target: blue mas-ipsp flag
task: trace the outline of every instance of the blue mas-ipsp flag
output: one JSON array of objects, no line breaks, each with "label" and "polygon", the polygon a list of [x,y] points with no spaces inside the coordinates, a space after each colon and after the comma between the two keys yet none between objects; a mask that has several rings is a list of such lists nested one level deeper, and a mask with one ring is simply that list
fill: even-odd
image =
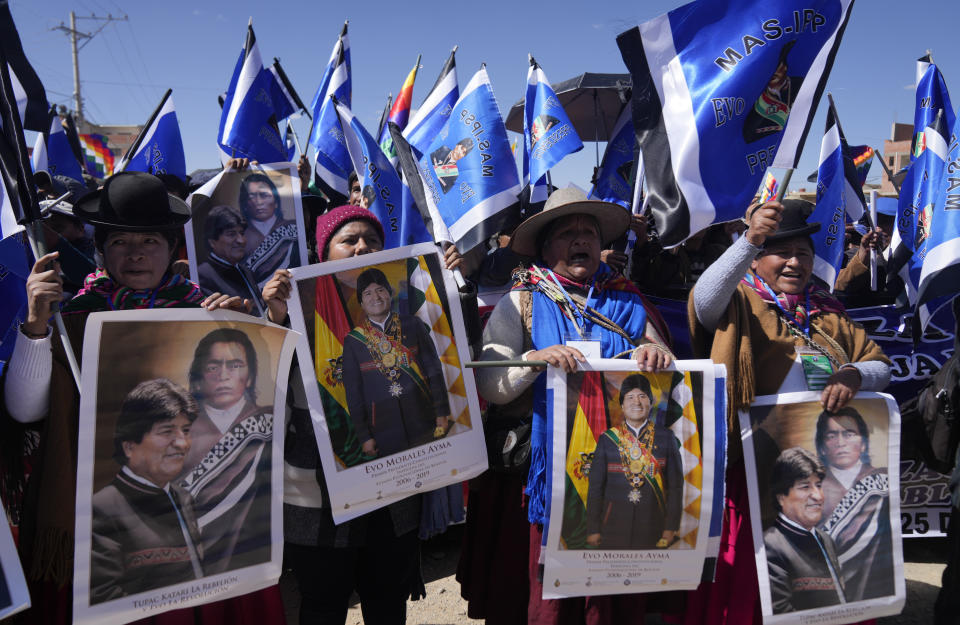
[{"label": "blue mas-ipsp flag", "polygon": [[246,43],[228,89],[221,114],[219,142],[226,152],[238,157],[241,156],[264,163],[285,162],[286,154],[279,130],[271,92],[271,73],[264,67],[251,24],[248,28]]},{"label": "blue mas-ipsp flag", "polygon": [[837,274],[841,268],[845,244],[845,234],[846,214],[855,221],[862,217],[865,203],[857,172],[849,153],[835,108],[831,102],[828,110],[825,133],[822,141],[817,182],[816,206],[808,221],[821,224],[821,229],[810,236],[814,246],[814,274],[825,282],[832,292]]},{"label": "blue mas-ipsp flag", "polygon": [[[925,241],[925,251],[918,282],[917,311],[916,316],[924,329],[938,309],[956,297],[960,283],[960,120],[955,119],[948,146],[945,163],[943,167]],[[929,141],[925,152],[932,152]]]},{"label": "blue mas-ipsp flag", "polygon": [[316,181],[327,196],[337,201],[344,201],[349,194],[347,181],[353,166],[345,144],[344,135],[332,97],[349,108],[351,104],[352,85],[351,80],[349,42],[346,23],[336,43],[312,104],[314,121],[309,142],[315,152],[315,167]]},{"label": "blue mas-ipsp flag", "polygon": [[403,186],[396,170],[377,142],[343,103],[337,103],[335,110],[339,117],[344,131],[345,141],[362,187],[361,204],[377,216],[384,228],[384,250],[432,240],[426,231],[423,220],[412,203],[405,207],[403,199]]},{"label": "blue mas-ipsp flag", "polygon": [[953,129],[955,118],[948,91],[941,73],[935,64],[929,63],[917,85],[914,124],[914,134],[911,152],[911,162],[915,161],[922,153],[925,148],[924,135],[924,130],[933,123],[938,111],[942,109],[945,116],[944,121],[946,129]]},{"label": "blue mas-ipsp flag", "polygon": [[435,84],[413,116],[404,130],[403,135],[411,146],[421,153],[426,151],[446,124],[459,97],[459,89],[455,61],[456,47],[451,52],[441,71]]},{"label": "blue mas-ipsp flag", "polygon": [[447,228],[452,242],[464,253],[481,243],[500,229],[506,216],[504,209],[516,203],[520,187],[516,166],[502,118],[485,69],[481,68],[474,76],[453,108],[447,123],[419,161],[426,192],[435,204],[439,215]]},{"label": "blue mas-ipsp flag", "polygon": [[121,166],[120,171],[137,171],[155,174],[172,174],[185,181],[187,173],[182,139],[174,104],[170,90],[168,90],[147,126],[134,154]]},{"label": "blue mas-ipsp flag", "polygon": [[795,168],[849,16],[853,0],[727,0],[697,0],[621,34],[617,40],[625,62],[632,75],[634,125],[642,153],[658,157],[645,159],[649,203],[660,240],[670,248],[714,223],[732,220],[743,215],[768,166]]},{"label": "blue mas-ipsp flag", "polygon": [[896,223],[891,243],[892,250],[887,272],[888,278],[888,290],[898,293],[897,304],[902,313],[916,304],[920,269],[924,262],[926,242],[931,230],[932,217],[948,152],[948,140],[944,123],[945,116],[941,108],[930,126],[925,129],[922,141],[926,147],[917,159],[911,164],[901,186]]},{"label": "blue mas-ipsp flag", "polygon": [[532,59],[528,74],[524,111],[524,137],[523,182],[539,181],[549,170],[567,155],[581,150],[583,145],[570,120],[549,83],[543,70]]},{"label": "blue mas-ipsp flag", "polygon": [[603,156],[594,187],[589,197],[619,204],[629,209],[632,198],[632,189],[629,180],[634,158],[634,148],[636,140],[632,119],[632,107],[628,105],[624,107],[615,125]]}]

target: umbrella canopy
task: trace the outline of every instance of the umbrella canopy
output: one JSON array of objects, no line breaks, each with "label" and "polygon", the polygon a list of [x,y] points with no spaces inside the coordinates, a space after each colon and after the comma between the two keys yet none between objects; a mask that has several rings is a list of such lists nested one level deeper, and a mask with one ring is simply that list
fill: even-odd
[{"label": "umbrella canopy", "polygon": [[[573,78],[551,85],[582,141],[607,141],[623,106],[629,102],[632,84],[630,74],[585,73]],[[519,133],[523,132],[524,99],[521,99],[511,107],[505,123],[507,129]]]}]

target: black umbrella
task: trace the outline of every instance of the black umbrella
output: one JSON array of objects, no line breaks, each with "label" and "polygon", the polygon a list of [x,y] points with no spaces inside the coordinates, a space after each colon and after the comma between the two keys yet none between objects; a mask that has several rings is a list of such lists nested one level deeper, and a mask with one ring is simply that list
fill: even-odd
[{"label": "black umbrella", "polygon": [[[585,73],[552,86],[582,141],[608,141],[610,133],[622,108],[629,100],[632,83],[630,74]],[[521,99],[511,107],[505,123],[507,130],[523,133],[523,118],[524,100]]]},{"label": "black umbrella", "polygon": [[[630,101],[632,83],[630,74],[592,73],[585,73],[578,76],[552,85],[557,96],[582,141],[609,141],[611,132],[623,107]],[[507,129],[519,133],[523,132],[524,99],[521,99],[511,107],[505,123]],[[599,151],[597,157],[599,167]]]}]

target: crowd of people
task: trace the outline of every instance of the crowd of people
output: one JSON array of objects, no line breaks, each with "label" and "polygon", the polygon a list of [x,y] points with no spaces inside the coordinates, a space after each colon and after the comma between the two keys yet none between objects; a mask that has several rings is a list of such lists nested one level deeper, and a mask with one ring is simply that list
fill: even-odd
[{"label": "crowd of people", "polygon": [[[675,358],[670,330],[646,294],[687,298],[693,355],[726,365],[728,371],[726,502],[716,580],[687,593],[632,594],[552,600],[542,599],[541,546],[549,508],[547,395],[543,365],[478,368],[477,389],[488,405],[484,425],[490,437],[504,425],[528,424],[528,461],[488,471],[470,483],[463,547],[457,573],[470,616],[498,624],[639,623],[646,612],[663,612],[672,623],[761,623],[760,600],[737,414],[758,396],[811,389],[798,352],[810,349],[831,363],[819,394],[823,412],[814,450],[786,449],[772,469],[777,520],[764,534],[771,570],[775,613],[889,594],[892,583],[840,565],[853,550],[872,550],[876,543],[858,541],[864,521],[883,526],[887,501],[865,501],[865,516],[843,515],[838,502],[853,485],[886,473],[871,466],[864,420],[847,406],[859,390],[882,391],[890,380],[891,362],[846,311],[839,297],[884,300],[869,288],[870,253],[889,244],[889,219],[863,232],[850,228],[848,262],[833,286],[813,278],[811,203],[790,199],[746,206],[743,220],[714,226],[671,250],[661,249],[645,218],[571,188],[554,190],[544,206],[495,238],[487,251],[446,249],[442,260],[478,284],[511,286],[490,315],[476,349],[478,360],[543,362],[571,373],[588,357],[631,358],[640,372],[663,371]],[[202,235],[210,247],[198,270],[216,289],[203,291],[186,277],[182,227],[191,217],[186,187],[143,173],[118,173],[90,191],[73,186],[72,209],[60,203],[45,220],[50,252],[37,260],[26,282],[28,308],[3,378],[3,494],[34,600],[24,622],[70,622],[80,395],[50,315],[61,309],[77,360],[81,360],[84,328],[90,312],[174,307],[236,310],[289,325],[287,302],[295,286],[288,268],[299,265],[296,223],[280,213],[276,184],[267,176],[253,173],[242,184],[239,207],[215,206],[208,211]],[[256,355],[241,336],[222,330],[198,344],[187,390],[161,378],[141,383],[127,394],[116,425],[117,476],[94,496],[94,506],[142,508],[161,521],[156,527],[94,528],[94,542],[106,542],[90,595],[95,602],[157,586],[170,571],[193,578],[268,559],[256,537],[264,522],[262,483],[240,480],[208,454],[236,428],[271,411],[255,402]],[[344,623],[352,592],[358,592],[365,623],[404,623],[407,601],[425,593],[419,560],[422,501],[416,495],[339,525],[334,524],[311,419],[298,372],[290,373],[284,456],[284,562],[299,584],[301,623]],[[377,269],[360,275],[356,296],[366,316],[360,332],[344,343],[344,367],[357,453],[370,458],[431,440],[434,430],[450,427],[450,412],[436,354],[422,322],[388,310],[392,286]],[[678,443],[650,414],[650,382],[633,375],[619,389],[625,423],[600,437],[596,483],[613,466],[605,490],[590,484],[586,541],[591,547],[664,549],[674,541],[679,520]],[[361,185],[353,174],[346,204],[332,207],[311,186],[309,163],[299,167],[310,263],[328,262],[383,250],[384,226],[365,206]],[[156,623],[283,623],[279,590],[275,586],[253,594],[152,617]],[[422,380],[380,380],[362,339],[393,333],[421,357]],[[662,488],[660,513],[636,520],[629,486],[618,455],[633,448]],[[413,428],[376,420],[362,409],[373,395],[405,412],[437,415]],[[160,540],[180,548],[178,559],[133,572],[123,552],[157,548]],[[222,498],[243,499],[246,513],[208,520],[220,538],[211,542],[197,526],[196,515],[215,513]],[[38,175],[41,196],[59,199],[67,189],[61,179]],[[238,453],[269,463],[263,438],[252,437]],[[176,451],[173,464],[152,463],[147,444],[166,445]],[[417,392],[402,393],[415,385],[434,387],[426,409]],[[805,544],[823,545],[825,556],[810,561]],[[800,496],[813,498],[818,515],[805,514]],[[621,245],[630,229],[638,241],[628,254]],[[251,164],[237,159],[228,166],[245,171]],[[102,537],[121,532],[127,545]]]}]

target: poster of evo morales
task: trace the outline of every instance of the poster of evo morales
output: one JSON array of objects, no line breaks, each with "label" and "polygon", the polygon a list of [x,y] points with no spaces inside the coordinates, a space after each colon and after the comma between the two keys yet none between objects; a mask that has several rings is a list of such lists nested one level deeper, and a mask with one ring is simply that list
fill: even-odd
[{"label": "poster of evo morales", "polygon": [[193,217],[185,227],[191,277],[206,294],[217,292],[252,299],[262,314],[260,291],[277,269],[295,267],[306,261],[307,253],[299,180],[294,166],[288,162],[254,166],[244,171],[228,170],[216,176],[189,197]]},{"label": "poster of evo morales", "polygon": [[749,411],[741,411],[740,418],[751,517],[764,622],[770,624],[812,623],[839,624],[901,613],[905,595],[899,504],[899,458],[900,418],[896,401],[887,394],[860,392],[843,408],[831,413],[823,410],[817,391],[757,397]]},{"label": "poster of evo morales", "polygon": [[171,610],[244,594],[276,583],[282,568],[282,432],[286,385],[294,344],[291,331],[240,313],[156,309],[91,314],[84,341],[78,456],[74,601],[74,623],[123,623]]},{"label": "poster of evo morales", "polygon": [[292,327],[301,333],[297,351],[335,521],[340,523],[416,493],[429,491],[476,476],[488,467],[473,372],[461,366],[470,358],[459,302],[451,274],[441,267],[435,244],[419,244],[296,269],[290,311]]},{"label": "poster of evo morales", "polygon": [[557,368],[548,370],[548,391],[552,397],[553,447],[550,521],[545,552],[543,598],[548,599],[575,596],[621,594],[695,588],[701,580],[714,505],[715,425],[715,393],[716,366],[709,360],[677,361],[671,369],[655,373],[639,372],[633,360],[590,360],[577,373],[565,374]]}]

